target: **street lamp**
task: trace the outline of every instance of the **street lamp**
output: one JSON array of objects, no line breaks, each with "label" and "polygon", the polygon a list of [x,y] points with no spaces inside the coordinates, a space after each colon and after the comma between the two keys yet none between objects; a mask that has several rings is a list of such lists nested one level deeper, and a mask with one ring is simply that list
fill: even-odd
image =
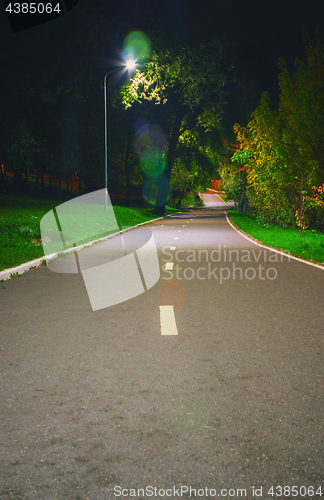
[{"label": "street lamp", "polygon": [[[107,73],[104,78],[104,99],[105,121],[105,210],[107,213],[108,193],[108,135],[107,112],[107,76],[121,69],[119,67]],[[136,62],[131,59],[126,62],[123,66],[125,68],[130,72],[136,70]]]}]

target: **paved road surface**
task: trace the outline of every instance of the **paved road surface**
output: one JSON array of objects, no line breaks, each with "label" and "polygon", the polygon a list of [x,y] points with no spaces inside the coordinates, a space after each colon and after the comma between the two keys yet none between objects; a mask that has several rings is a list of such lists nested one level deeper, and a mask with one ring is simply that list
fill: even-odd
[{"label": "paved road surface", "polygon": [[[187,215],[164,219],[151,225],[159,251],[161,278],[153,288],[138,297],[110,308],[92,312],[81,275],[53,274],[45,266],[1,284],[1,448],[0,499],[87,499],[96,500],[117,498],[113,488],[144,488],[150,485],[163,489],[181,486],[204,489],[232,489],[230,498],[252,498],[252,487],[263,487],[263,498],[274,498],[265,494],[272,485],[324,487],[323,456],[323,310],[324,274],[322,270],[278,256],[250,243],[229,226],[223,213],[192,211]],[[178,336],[161,336],[159,309],[160,305],[174,305]],[[140,495],[136,498],[178,498],[177,494],[167,497],[161,492],[156,496]],[[164,271],[165,260],[174,262],[174,271]],[[205,491],[199,498],[213,498],[214,491]],[[246,488],[246,496],[236,495],[236,488]]]},{"label": "paved road surface", "polygon": [[214,193],[204,193],[200,195],[203,200],[206,208],[210,208],[212,207],[225,209],[223,208],[230,208],[234,207],[234,202],[232,201],[227,202],[227,203],[223,202],[222,198],[216,194]]}]

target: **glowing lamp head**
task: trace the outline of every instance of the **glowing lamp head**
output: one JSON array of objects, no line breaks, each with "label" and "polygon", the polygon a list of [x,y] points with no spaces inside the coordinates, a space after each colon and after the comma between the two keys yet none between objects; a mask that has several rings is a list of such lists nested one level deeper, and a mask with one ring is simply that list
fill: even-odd
[{"label": "glowing lamp head", "polygon": [[136,68],[136,63],[135,61],[131,59],[126,62],[126,69],[129,71],[134,71]]}]

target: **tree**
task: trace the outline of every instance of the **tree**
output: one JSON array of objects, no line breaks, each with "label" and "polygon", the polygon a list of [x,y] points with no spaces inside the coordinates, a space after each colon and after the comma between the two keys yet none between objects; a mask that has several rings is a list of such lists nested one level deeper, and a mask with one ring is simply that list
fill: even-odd
[{"label": "tree", "polygon": [[112,54],[116,36],[122,39],[121,33],[116,35],[117,29],[122,30],[112,19],[105,2],[98,0],[94,10],[91,6],[91,2],[81,2],[73,14],[73,24],[68,14],[50,23],[22,33],[17,40],[13,37],[4,38],[0,57],[2,70],[0,101],[0,116],[2,124],[2,141],[0,141],[0,164],[4,163],[7,172],[16,172],[17,188],[21,183],[22,175],[25,171],[25,183],[28,179],[28,175],[36,173],[36,185],[39,189],[38,179],[41,179],[42,194],[45,194],[44,177],[47,173],[60,194],[62,181],[69,185],[77,172],[83,186],[89,190],[96,189],[104,184],[103,92],[102,87],[103,76],[107,71],[107,54]]},{"label": "tree", "polygon": [[236,170],[240,170],[239,163],[246,173],[247,189],[246,193],[249,199],[249,203],[257,209],[258,213],[266,214],[271,218],[280,218],[287,205],[286,200],[286,193],[285,174],[282,163],[279,158],[280,142],[280,137],[278,125],[277,113],[270,110],[269,105],[269,94],[263,92],[260,105],[252,114],[251,119],[246,128],[235,125],[234,129],[237,135],[237,142],[239,146],[239,150],[234,152],[231,161],[236,163]]},{"label": "tree", "polygon": [[280,123],[281,139],[281,150],[279,154],[284,163],[285,171],[289,173],[287,195],[289,205],[294,212],[296,223],[301,231],[309,226],[311,205],[306,202],[313,194],[314,185],[319,186],[324,180],[324,60],[324,46],[322,40],[320,25],[318,26],[315,36],[315,44],[310,43],[308,34],[304,30],[304,40],[307,44],[306,49],[306,64],[297,57],[295,63],[296,69],[291,78],[283,59],[279,59],[279,67],[281,71],[279,75],[280,100],[278,118]]},{"label": "tree", "polygon": [[239,147],[232,157],[232,161],[239,161],[247,172],[248,194],[249,200],[259,214],[265,214],[270,219],[285,225],[295,223],[302,230],[307,228],[312,221],[322,217],[318,214],[322,211],[320,187],[324,180],[324,51],[320,30],[317,29],[315,46],[309,42],[306,48],[307,62],[303,62],[296,57],[296,69],[291,77],[283,60],[278,60],[280,98],[278,110],[270,110],[268,93],[263,93],[260,104],[253,113],[247,127],[234,126]]},{"label": "tree", "polygon": [[190,46],[184,44],[179,48],[170,49],[152,53],[143,70],[138,70],[130,82],[124,85],[121,90],[121,99],[125,108],[129,108],[136,102],[140,103],[147,101],[164,107],[164,112],[160,115],[168,132],[169,138],[166,166],[159,180],[159,186],[156,201],[156,213],[164,214],[172,168],[177,157],[177,148],[180,135],[184,133],[186,124],[195,129],[200,128],[207,132],[211,131],[219,126],[225,103],[226,92],[225,87],[233,67],[229,57],[228,47],[224,40],[214,39],[208,42]]},{"label": "tree", "polygon": [[176,205],[180,207],[181,201],[186,191],[191,192],[195,195],[200,191],[203,191],[211,185],[211,177],[216,173],[216,165],[219,161],[221,148],[218,138],[214,132],[206,133],[200,126],[196,130],[188,128],[190,125],[185,118],[183,124],[183,132],[180,134],[176,151],[174,165],[172,171],[170,182],[173,189],[179,192],[180,198]]}]

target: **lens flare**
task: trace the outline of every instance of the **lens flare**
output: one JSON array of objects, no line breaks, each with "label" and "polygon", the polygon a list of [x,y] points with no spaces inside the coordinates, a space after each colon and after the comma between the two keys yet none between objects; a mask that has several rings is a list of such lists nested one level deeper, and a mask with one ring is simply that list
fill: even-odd
[{"label": "lens flare", "polygon": [[134,143],[135,153],[140,159],[140,168],[147,177],[156,178],[162,174],[166,166],[166,155],[168,148],[168,139],[166,134],[158,125],[150,124],[143,119],[139,119],[135,124],[136,131]]},{"label": "lens flare", "polygon": [[153,147],[149,147],[141,156],[140,161],[140,167],[144,174],[148,177],[152,178],[156,178],[160,177],[164,170],[166,165],[166,155],[164,155],[160,148]]},{"label": "lens flare", "polygon": [[150,39],[146,34],[140,31],[133,31],[126,36],[124,40],[124,53],[126,61],[131,60],[144,62],[150,53],[151,49]]}]

